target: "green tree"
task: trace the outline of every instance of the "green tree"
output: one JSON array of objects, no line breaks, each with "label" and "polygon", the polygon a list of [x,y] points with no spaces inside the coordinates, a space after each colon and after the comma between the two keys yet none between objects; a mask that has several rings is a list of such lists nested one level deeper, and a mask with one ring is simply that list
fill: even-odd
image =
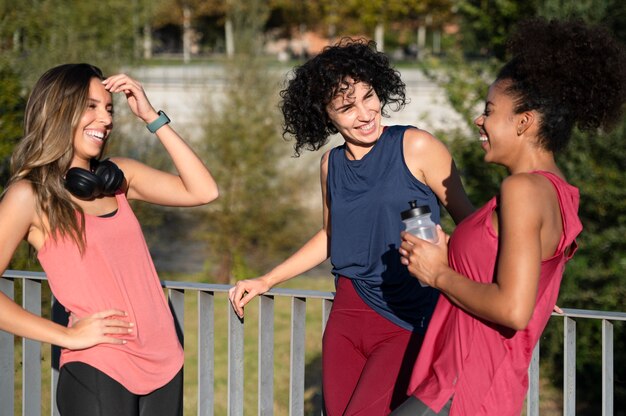
[{"label": "green tree", "polygon": [[0,60],[0,193],[9,179],[10,157],[14,146],[21,137],[22,133],[23,115],[26,101],[21,86],[19,77],[9,63]]},{"label": "green tree", "polygon": [[[23,130],[23,118],[26,99],[19,77],[9,62],[4,59],[0,59],[0,192],[1,194],[10,176],[10,159],[14,146],[22,136]],[[8,266],[10,269],[31,270],[39,270],[37,263],[29,254],[28,247],[23,243],[17,250]]]},{"label": "green tree", "polygon": [[78,0],[41,0],[29,3],[18,1],[14,11],[13,34],[10,41],[12,50],[19,54],[20,58],[14,63],[24,77],[27,85],[31,85],[48,68],[58,64],[70,62],[88,62],[100,66],[107,72],[123,63],[133,62],[134,52],[135,32],[139,29],[133,17],[139,12],[137,1],[117,0],[109,0],[105,2],[86,2]]},{"label": "green tree", "polygon": [[458,12],[462,19],[463,31],[462,45],[465,51],[473,55],[493,56],[503,60],[505,56],[505,43],[508,35],[516,22],[523,18],[536,15],[538,0],[521,1],[511,0],[460,0],[457,5]]},{"label": "green tree", "polygon": [[[583,231],[578,240],[579,249],[567,268],[561,288],[559,303],[562,307],[608,311],[624,311],[624,301],[626,294],[626,210],[624,203],[626,199],[626,144],[624,140],[626,132],[626,118],[616,129],[608,134],[584,134],[576,132],[567,150],[559,156],[559,164],[570,182],[579,187],[581,196],[579,213],[583,226]],[[601,386],[602,338],[599,322],[579,321],[577,325],[577,373],[585,376],[577,378],[577,415],[595,415],[602,396]],[[617,322],[614,329],[615,409],[626,409],[626,357],[623,353],[626,349],[626,325],[622,322]],[[562,363],[562,334],[558,332],[546,333],[544,343],[551,346],[541,353],[549,363]],[[560,383],[562,379],[560,368],[552,369],[554,378]]]},{"label": "green tree", "polygon": [[213,269],[218,282],[227,282],[256,274],[287,255],[312,234],[311,216],[303,206],[302,184],[304,180],[286,150],[292,149],[281,138],[280,123],[276,103],[278,95],[278,82],[254,59],[238,60],[227,66],[229,83],[226,92],[226,101],[219,110],[210,109],[211,118],[206,124],[206,161],[215,176],[220,188],[220,198],[210,206],[207,215],[207,239],[210,245],[212,264],[217,265],[217,270]]},{"label": "green tree", "polygon": [[[626,297],[626,244],[623,237],[626,233],[626,178],[623,173],[626,167],[626,144],[623,139],[626,132],[626,118],[610,133],[597,132],[592,134],[575,132],[568,148],[558,158],[559,164],[570,181],[580,189],[581,201],[579,212],[584,228],[578,240],[579,250],[568,267],[562,284],[559,303],[565,307],[596,310],[623,311]],[[600,381],[601,377],[602,345],[601,331],[598,323],[581,321],[577,326],[577,373],[586,375],[577,379],[577,414],[595,415],[602,396]],[[580,18],[590,23],[601,23],[612,31],[622,42],[626,42],[625,3],[616,0],[567,2],[546,0],[539,6],[539,13],[548,18]],[[626,356],[617,352],[614,364],[615,396],[614,409],[626,409]],[[562,363],[562,334],[558,331],[546,333],[544,343],[551,346],[543,354],[549,363]],[[615,323],[614,348],[615,352],[626,351],[626,325],[622,322]],[[562,372],[558,369],[552,369],[553,377],[561,384]]]},{"label": "green tree", "polygon": [[206,238],[210,244],[211,272],[215,273],[219,282],[227,282],[256,274],[292,251],[313,233],[311,217],[303,205],[302,180],[297,167],[289,157],[291,147],[281,139],[281,122],[277,106],[279,81],[259,56],[258,37],[268,11],[258,2],[242,0],[231,9],[238,54],[225,67],[227,81],[223,99],[218,108],[210,107],[207,113],[211,115],[205,126],[206,160],[218,183],[221,197],[208,207]]}]

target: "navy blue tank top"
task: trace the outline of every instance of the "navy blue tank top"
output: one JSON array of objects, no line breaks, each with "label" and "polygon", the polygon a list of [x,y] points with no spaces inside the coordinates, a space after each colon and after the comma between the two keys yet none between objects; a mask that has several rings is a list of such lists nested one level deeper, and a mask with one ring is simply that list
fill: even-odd
[{"label": "navy blue tank top", "polygon": [[366,304],[384,317],[402,327],[413,331],[424,332],[434,308],[439,292],[429,287],[423,288],[400,262],[399,248],[401,241],[399,233],[405,229],[399,213],[410,208],[409,201],[416,200],[419,205],[430,205],[432,221],[440,223],[440,210],[437,198],[431,189],[412,175],[404,160],[403,147],[404,132],[412,126],[392,126],[386,128],[372,149],[360,160],[347,159],[345,144],[332,149],[329,155],[327,185],[330,208],[330,225],[331,229],[330,258],[335,276],[344,276],[351,279],[356,291]]}]

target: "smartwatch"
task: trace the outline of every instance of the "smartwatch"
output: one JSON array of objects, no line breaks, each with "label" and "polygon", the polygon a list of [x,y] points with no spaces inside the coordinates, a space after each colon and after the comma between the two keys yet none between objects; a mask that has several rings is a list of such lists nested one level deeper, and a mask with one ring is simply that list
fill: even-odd
[{"label": "smartwatch", "polygon": [[161,110],[159,110],[158,113],[159,117],[146,125],[147,129],[152,133],[156,133],[157,130],[166,124],[170,123],[170,120],[168,116]]}]

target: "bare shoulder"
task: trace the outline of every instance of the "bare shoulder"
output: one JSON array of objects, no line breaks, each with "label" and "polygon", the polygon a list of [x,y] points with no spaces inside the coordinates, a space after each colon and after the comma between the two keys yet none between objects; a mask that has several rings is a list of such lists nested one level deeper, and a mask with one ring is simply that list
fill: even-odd
[{"label": "bare shoulder", "polygon": [[[404,162],[414,177],[432,188],[436,191],[436,187],[441,185],[443,180],[450,176],[453,164],[452,157],[446,146],[438,139],[433,135],[427,131],[415,128],[410,128],[405,131],[403,143]],[[443,194],[437,194],[441,198]]]},{"label": "bare shoulder", "polygon": [[528,173],[521,173],[512,175],[504,179],[500,188],[500,198],[502,207],[509,211],[513,210],[518,215],[525,215],[530,214],[544,218],[549,212],[558,212],[558,198],[554,188],[548,179],[540,175]]},{"label": "bare shoulder", "polygon": [[[28,225],[35,225],[39,224],[39,217],[37,207],[37,197],[34,187],[30,181],[26,180],[19,180],[8,187],[5,191],[0,202],[0,221],[4,227],[25,227]],[[10,222],[4,222],[5,219]]]},{"label": "bare shoulder", "polygon": [[320,162],[321,165],[327,165],[328,163],[329,157],[331,150],[330,148],[329,150],[325,151],[322,155]]},{"label": "bare shoulder", "polygon": [[6,190],[2,198],[2,203],[15,204],[23,209],[35,208],[36,204],[36,194],[32,183],[28,180],[22,179],[10,185]]},{"label": "bare shoulder", "polygon": [[126,173],[126,171],[131,170],[137,165],[140,163],[132,159],[124,157],[111,157],[110,160],[117,165],[120,169]]},{"label": "bare shoulder", "polygon": [[122,157],[111,157],[110,160],[117,165],[119,169],[123,172],[125,180],[124,184],[122,186],[127,193],[131,183],[135,183],[134,180],[135,178],[140,177],[143,172],[149,172],[153,169],[146,165],[136,160],[130,158]]},{"label": "bare shoulder", "polygon": [[505,178],[502,182],[500,190],[502,195],[516,195],[521,197],[536,198],[544,198],[554,194],[554,189],[550,181],[546,178],[540,175],[529,173],[518,173]]},{"label": "bare shoulder", "polygon": [[404,134],[404,145],[405,151],[416,152],[433,151],[442,150],[447,152],[447,148],[443,142],[430,133],[428,131],[416,128],[408,128]]},{"label": "bare shoulder", "polygon": [[328,170],[328,166],[329,158],[331,150],[326,150],[323,154],[320,160],[320,168],[322,175],[326,174]]}]

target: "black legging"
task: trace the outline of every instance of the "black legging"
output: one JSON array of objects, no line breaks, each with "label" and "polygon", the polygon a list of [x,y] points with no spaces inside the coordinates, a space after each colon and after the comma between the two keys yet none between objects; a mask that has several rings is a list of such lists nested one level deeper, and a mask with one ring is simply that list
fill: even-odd
[{"label": "black legging", "polygon": [[62,416],[182,416],[182,402],[183,370],[181,369],[175,377],[164,386],[146,395],[137,395],[132,393],[116,381],[102,372],[87,364],[79,362],[72,362],[66,364],[61,368],[57,388],[57,403],[59,411]]},{"label": "black legging", "polygon": [[411,396],[388,416],[445,416],[449,415],[452,400],[448,401],[444,406],[439,413],[436,413],[428,407],[420,400],[413,396]]}]

